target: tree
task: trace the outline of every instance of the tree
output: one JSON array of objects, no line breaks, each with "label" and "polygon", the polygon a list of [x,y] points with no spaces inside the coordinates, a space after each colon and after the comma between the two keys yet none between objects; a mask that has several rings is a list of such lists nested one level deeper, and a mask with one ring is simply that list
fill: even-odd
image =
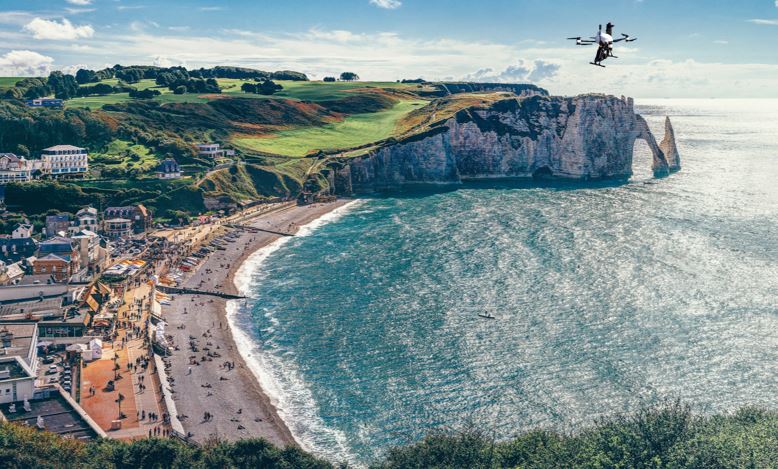
[{"label": "tree", "polygon": [[257,85],[253,83],[248,82],[241,84],[241,90],[245,93],[256,93]]},{"label": "tree", "polygon": [[159,90],[150,89],[138,90],[134,89],[129,91],[129,97],[137,99],[150,99],[161,94]]},{"label": "tree", "polygon": [[265,80],[258,86],[257,93],[264,95],[271,95],[284,88],[282,86],[275,83],[271,80]]},{"label": "tree", "polygon": [[86,69],[79,69],[75,76],[76,80],[79,84],[94,83],[99,82],[100,79],[95,71]]},{"label": "tree", "polygon": [[144,70],[137,68],[121,68],[116,71],[115,76],[120,79],[128,83],[136,83],[143,79],[144,75]]},{"label": "tree", "polygon": [[336,78],[331,76],[327,76],[329,77],[324,77],[323,80],[325,82],[336,82]]},{"label": "tree", "polygon": [[64,74],[58,70],[50,73],[47,83],[54,93],[56,98],[63,99],[68,99],[77,96],[79,86],[74,76]]},{"label": "tree", "polygon": [[187,90],[186,86],[182,85],[178,85],[174,90],[174,94],[179,95],[185,94],[187,91]]},{"label": "tree", "polygon": [[358,81],[360,78],[356,73],[352,72],[344,72],[340,74],[340,80],[343,81]]}]

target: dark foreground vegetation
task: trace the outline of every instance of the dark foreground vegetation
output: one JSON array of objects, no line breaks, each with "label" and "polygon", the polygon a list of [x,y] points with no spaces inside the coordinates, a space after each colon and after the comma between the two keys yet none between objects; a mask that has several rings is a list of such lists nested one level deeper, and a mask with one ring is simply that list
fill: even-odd
[{"label": "dark foreground vegetation", "polygon": [[[383,461],[373,463],[374,468],[732,468],[778,468],[778,413],[746,407],[731,415],[699,416],[693,414],[687,405],[670,403],[602,421],[572,436],[544,430],[529,432],[507,441],[495,442],[484,433],[473,431],[432,434],[417,444],[390,450]],[[121,468],[328,468],[333,466],[296,448],[279,449],[261,440],[246,440],[235,443],[222,442],[196,448],[174,440],[149,439],[129,443],[105,440],[86,444],[61,438],[29,428],[5,424],[0,426],[0,468],[76,468],[80,467]]]}]

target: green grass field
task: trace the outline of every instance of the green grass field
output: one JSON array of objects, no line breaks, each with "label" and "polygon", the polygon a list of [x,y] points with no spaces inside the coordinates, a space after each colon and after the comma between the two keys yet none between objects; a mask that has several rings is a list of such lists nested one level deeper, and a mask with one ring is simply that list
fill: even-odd
[{"label": "green grass field", "polygon": [[[201,103],[209,101],[198,94],[189,94],[177,95],[167,88],[156,85],[155,81],[151,79],[145,79],[129,86],[142,90],[151,88],[160,91],[161,95],[153,99],[165,103]],[[102,96],[92,96],[76,98],[66,101],[66,107],[84,107],[93,109],[97,109],[107,104],[115,104],[131,100],[128,93],[118,93]],[[101,83],[109,84],[114,86],[118,84],[118,79],[101,80]]]},{"label": "green grass field", "polygon": [[334,150],[354,147],[385,139],[393,135],[398,121],[413,110],[428,103],[421,100],[410,100],[400,102],[388,110],[375,113],[363,114],[358,114],[346,117],[343,121],[329,124],[319,127],[310,127],[281,131],[271,137],[239,137],[232,140],[235,145],[244,149],[292,157],[301,157],[318,150]]},{"label": "green grass field", "polygon": [[[391,82],[339,82],[329,83],[314,81],[277,81],[276,83],[285,88],[271,96],[275,98],[284,98],[305,101],[315,101],[334,100],[347,96],[350,90],[365,88],[388,88],[414,90],[416,85]],[[240,95],[245,97],[268,98],[267,96],[243,93],[239,88],[247,81],[234,79],[218,79],[219,83],[225,94],[234,95]]]},{"label": "green grass field", "polygon": [[[319,101],[339,99],[347,96],[349,91],[362,88],[385,88],[415,90],[418,86],[414,84],[403,84],[392,82],[336,82],[332,83],[295,81],[277,81],[284,89],[271,96],[246,93],[241,92],[241,85],[248,81],[237,79],[218,79],[223,95],[259,99],[282,98],[305,101]],[[207,102],[209,98],[196,94],[175,95],[171,90],[156,85],[153,79],[144,79],[137,83],[130,85],[140,90],[151,88],[159,90],[162,94],[154,99],[163,103],[200,103]],[[65,102],[67,107],[86,107],[95,109],[107,104],[114,104],[131,100],[127,92],[102,96],[92,96],[72,99]],[[118,79],[108,79],[100,82],[114,86],[118,84]],[[9,86],[15,83],[16,78],[9,78],[13,81]]]},{"label": "green grass field", "polygon": [[4,91],[3,92],[9,88],[14,87],[15,83],[24,78],[22,77],[0,77],[0,91]]}]

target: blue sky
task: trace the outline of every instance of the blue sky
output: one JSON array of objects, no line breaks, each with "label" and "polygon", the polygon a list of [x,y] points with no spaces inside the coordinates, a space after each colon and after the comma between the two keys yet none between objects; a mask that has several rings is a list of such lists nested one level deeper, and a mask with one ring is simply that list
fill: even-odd
[{"label": "blue sky", "polygon": [[[182,64],[193,67],[227,64],[270,69],[295,69],[317,78],[351,69],[366,79],[379,80],[420,77],[430,79],[535,82],[559,95],[595,91],[644,97],[778,97],[778,0],[725,1],[721,0],[610,0],[606,1],[530,0],[273,0],[0,0],[0,75],[24,75],[44,73],[51,69],[98,68],[115,64]],[[610,60],[606,70],[588,66],[595,49],[575,46],[564,37],[593,34],[599,23],[614,21],[617,33],[628,32],[640,40],[617,49],[618,60]]]}]

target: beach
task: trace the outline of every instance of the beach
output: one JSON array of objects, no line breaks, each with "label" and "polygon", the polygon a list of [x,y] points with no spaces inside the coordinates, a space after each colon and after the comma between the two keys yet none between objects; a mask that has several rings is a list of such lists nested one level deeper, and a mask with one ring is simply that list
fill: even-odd
[{"label": "beach", "polygon": [[[172,388],[177,411],[185,430],[195,441],[204,442],[214,438],[232,440],[261,437],[281,447],[297,444],[287,426],[279,416],[270,398],[262,389],[256,376],[247,366],[236,344],[227,319],[227,300],[211,296],[197,295],[175,295],[170,305],[163,308],[167,334],[173,336],[173,340],[178,349],[167,359],[170,364],[169,374],[174,380]],[[268,232],[254,232],[224,227],[228,231],[232,231],[238,236],[224,245],[225,250],[218,250],[206,257],[194,271],[189,273],[181,283],[181,287],[240,294],[234,282],[236,273],[242,264],[251,254],[277,240],[281,235]],[[346,204],[350,200],[339,200],[334,202],[290,207],[261,215],[240,223],[245,226],[283,233],[295,233],[303,226]],[[190,347],[191,339],[199,350],[195,353]]]}]

